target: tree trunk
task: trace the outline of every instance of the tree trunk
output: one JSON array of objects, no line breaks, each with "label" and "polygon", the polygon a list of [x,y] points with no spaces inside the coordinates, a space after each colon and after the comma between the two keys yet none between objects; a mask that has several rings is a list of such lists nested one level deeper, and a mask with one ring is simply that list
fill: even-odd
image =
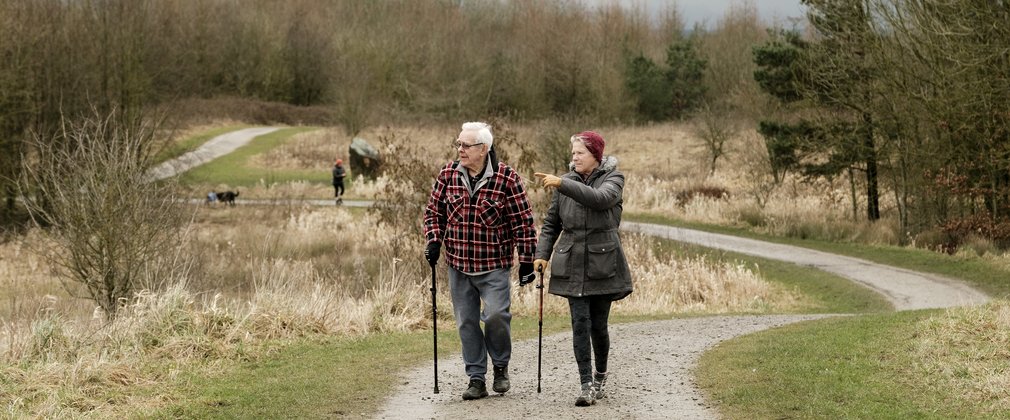
[{"label": "tree trunk", "polygon": [[879,207],[878,173],[877,162],[877,158],[874,140],[874,133],[872,127],[872,116],[868,113],[863,113],[863,120],[865,127],[864,150],[865,156],[867,188],[867,219],[874,222],[880,218]]}]

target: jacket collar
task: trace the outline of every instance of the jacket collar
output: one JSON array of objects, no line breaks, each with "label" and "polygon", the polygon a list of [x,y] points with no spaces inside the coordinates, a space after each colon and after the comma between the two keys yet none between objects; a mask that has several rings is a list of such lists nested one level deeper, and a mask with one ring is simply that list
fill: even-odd
[{"label": "jacket collar", "polygon": [[478,178],[476,185],[470,185],[469,181],[470,177],[466,168],[459,164],[458,159],[456,162],[456,171],[460,173],[465,185],[467,186],[472,194],[489,179],[493,177],[498,167],[498,161],[494,147],[492,146],[487,156],[484,171]]},{"label": "jacket collar", "polygon": [[[604,174],[616,170],[618,162],[617,158],[613,156],[604,156],[602,160],[600,165],[590,174],[589,178],[591,178],[597,173],[595,172],[600,172]],[[577,173],[575,173],[575,167],[574,163],[569,162],[569,167],[570,171],[578,176],[581,176]]]}]

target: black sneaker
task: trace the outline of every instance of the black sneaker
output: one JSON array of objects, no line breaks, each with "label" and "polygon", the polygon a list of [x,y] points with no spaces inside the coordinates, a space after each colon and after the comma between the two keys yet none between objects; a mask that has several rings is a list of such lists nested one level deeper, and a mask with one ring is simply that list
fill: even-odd
[{"label": "black sneaker", "polygon": [[475,379],[470,380],[468,388],[462,395],[463,400],[474,400],[483,398],[488,396],[488,393],[486,389],[485,382]]},{"label": "black sneaker", "polygon": [[493,367],[494,380],[493,383],[493,390],[498,393],[503,393],[507,392],[510,388],[510,383],[508,375],[508,370],[507,366],[503,367]]},{"label": "black sneaker", "polygon": [[593,384],[591,382],[582,384],[581,389],[580,395],[576,400],[575,405],[581,407],[590,406],[596,403],[594,393]]}]

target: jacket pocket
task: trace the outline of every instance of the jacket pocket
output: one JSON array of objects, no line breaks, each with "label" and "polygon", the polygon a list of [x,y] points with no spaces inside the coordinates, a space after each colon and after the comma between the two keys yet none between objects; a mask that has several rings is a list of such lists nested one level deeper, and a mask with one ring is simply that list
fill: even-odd
[{"label": "jacket pocket", "polygon": [[616,276],[617,272],[617,248],[616,244],[612,242],[596,244],[588,244],[588,268],[587,277],[591,279],[608,279]]},{"label": "jacket pocket", "polygon": [[570,277],[568,265],[570,257],[572,245],[568,243],[568,245],[556,247],[551,260],[551,276],[554,277],[565,278]]},{"label": "jacket pocket", "polygon": [[501,212],[500,205],[494,201],[485,199],[480,202],[479,213],[481,219],[487,227],[495,227],[499,225],[500,216]]},{"label": "jacket pocket", "polygon": [[448,197],[446,207],[448,220],[455,223],[459,223],[463,222],[463,205],[464,197],[457,194],[453,194]]}]

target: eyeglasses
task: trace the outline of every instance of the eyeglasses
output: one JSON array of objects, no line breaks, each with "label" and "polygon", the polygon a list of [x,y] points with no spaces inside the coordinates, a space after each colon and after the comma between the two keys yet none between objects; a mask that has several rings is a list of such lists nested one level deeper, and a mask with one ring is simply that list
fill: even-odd
[{"label": "eyeglasses", "polygon": [[476,146],[484,144],[482,143],[474,143],[470,144],[462,142],[454,142],[454,146],[458,149],[459,148],[466,150],[470,148]]}]

